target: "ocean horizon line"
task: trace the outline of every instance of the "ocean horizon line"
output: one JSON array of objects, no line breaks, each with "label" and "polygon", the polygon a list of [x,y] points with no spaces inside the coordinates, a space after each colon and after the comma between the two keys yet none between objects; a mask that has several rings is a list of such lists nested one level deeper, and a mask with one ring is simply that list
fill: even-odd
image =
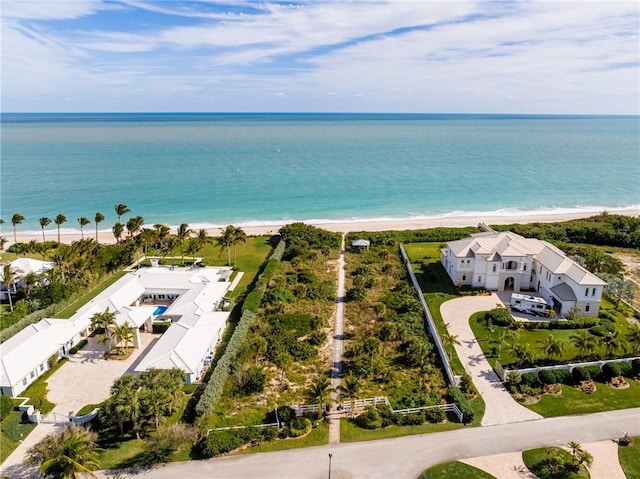
[{"label": "ocean horizon line", "polygon": [[[336,219],[324,218],[261,220],[241,220],[229,223],[221,223],[197,221],[191,222],[184,221],[192,230],[203,229],[211,230],[224,227],[230,224],[243,228],[281,227],[288,224],[301,222],[318,226],[338,224],[398,223],[471,218],[480,218],[521,217],[525,219],[535,217],[591,214],[595,215],[603,213],[620,214],[627,212],[640,210],[640,203],[622,207],[591,206],[567,208],[548,208],[533,210],[523,210],[515,208],[505,208],[489,211],[463,211],[459,210],[435,215],[420,215],[340,218]],[[27,236],[42,237],[42,229],[18,231],[19,236]],[[77,235],[82,234],[80,228],[70,228],[60,228],[60,235]],[[87,238],[92,238],[95,234],[95,225],[93,222],[84,229],[84,233]],[[177,229],[180,223],[172,223],[155,222],[142,225],[148,228],[157,223],[164,224],[173,230]],[[57,237],[57,228],[51,227],[45,230],[45,235],[52,234]],[[111,234],[111,228],[98,228],[98,234]],[[8,234],[12,233],[10,228],[1,234]]]}]

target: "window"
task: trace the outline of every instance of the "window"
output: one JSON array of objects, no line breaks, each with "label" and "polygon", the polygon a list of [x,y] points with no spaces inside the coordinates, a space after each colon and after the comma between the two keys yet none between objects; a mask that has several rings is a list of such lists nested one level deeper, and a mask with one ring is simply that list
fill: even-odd
[{"label": "window", "polygon": [[27,380],[26,376],[23,380],[23,382],[22,382],[25,387],[27,384]]},{"label": "window", "polygon": [[586,288],[585,296],[588,296],[589,294],[589,288]]},{"label": "window", "polygon": [[596,288],[593,288],[592,291],[592,296],[595,296],[596,294]]},{"label": "window", "polygon": [[495,272],[496,272],[496,264],[493,264],[492,271]]},{"label": "window", "polygon": [[585,312],[589,312],[590,310],[590,304],[586,304],[585,308]]},{"label": "window", "polygon": [[36,376],[36,371],[32,371],[30,374],[31,379],[34,379]]},{"label": "window", "polygon": [[482,281],[482,277],[480,276],[478,276],[478,282],[481,282]]},{"label": "window", "polygon": [[526,271],[527,270],[527,266],[525,263],[523,266],[523,270]]},{"label": "window", "polygon": [[45,363],[42,363],[40,366],[40,370],[42,373],[45,369]]},{"label": "window", "polygon": [[466,275],[463,275],[462,278],[463,281],[467,280],[466,279]]}]

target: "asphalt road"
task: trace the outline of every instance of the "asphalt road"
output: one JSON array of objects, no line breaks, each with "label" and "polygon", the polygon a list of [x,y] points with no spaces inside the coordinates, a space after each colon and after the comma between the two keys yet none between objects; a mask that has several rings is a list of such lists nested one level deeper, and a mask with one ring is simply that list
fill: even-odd
[{"label": "asphalt road", "polygon": [[423,435],[347,444],[342,444],[267,453],[225,457],[210,460],[168,464],[151,470],[138,472],[134,477],[161,479],[183,478],[188,479],[244,479],[248,478],[301,479],[323,479],[329,477],[329,454],[332,454],[330,479],[365,478],[369,479],[382,478],[415,479],[425,469],[438,463],[466,458],[519,451],[550,445],[564,445],[571,440],[583,443],[618,438],[625,432],[635,436],[640,435],[640,408],[634,408],[586,415],[541,419],[523,422],[473,428]]}]

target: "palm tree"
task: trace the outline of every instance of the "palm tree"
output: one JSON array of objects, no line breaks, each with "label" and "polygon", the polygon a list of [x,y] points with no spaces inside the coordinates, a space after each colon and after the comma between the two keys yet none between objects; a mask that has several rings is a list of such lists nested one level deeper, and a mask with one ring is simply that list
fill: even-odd
[{"label": "palm tree", "polygon": [[516,344],[513,350],[516,359],[516,363],[519,368],[522,363],[530,364],[533,362],[534,356],[533,352],[532,352],[528,343],[523,344]]},{"label": "palm tree", "polygon": [[58,214],[54,219],[54,223],[57,225],[57,229],[58,243],[60,243],[60,226],[67,221],[67,220],[66,216],[62,214]]},{"label": "palm tree", "polygon": [[135,402],[139,397],[137,393],[136,377],[131,375],[125,375],[115,380],[110,390],[110,396],[104,408],[101,408],[100,413],[107,421],[115,419],[120,430],[121,436],[124,436],[124,424],[129,421],[133,420],[133,415],[135,408]]},{"label": "palm tree", "polygon": [[245,244],[247,240],[247,235],[242,228],[234,227],[233,241],[234,251],[234,266],[238,267],[237,266],[237,244]]},{"label": "palm tree", "polygon": [[344,377],[342,382],[338,389],[341,398],[344,397],[350,401],[351,413],[352,418],[355,412],[355,402],[360,392],[361,388],[360,379],[356,376],[350,373],[350,374]]},{"label": "palm tree", "polygon": [[124,228],[122,224],[118,222],[112,227],[112,230],[113,234],[116,239],[117,243],[120,243],[122,235],[124,231]]},{"label": "palm tree", "polygon": [[3,276],[2,281],[4,286],[5,286],[10,307],[10,311],[13,312],[13,304],[11,288],[14,285],[14,289],[13,293],[15,293],[15,284],[18,279],[18,274],[20,270],[12,267],[10,263],[8,263],[3,266]]},{"label": "palm tree", "polygon": [[631,324],[629,330],[624,338],[632,345],[632,351],[635,356],[640,353],[640,324]]},{"label": "palm tree", "polygon": [[210,236],[208,234],[206,230],[204,229],[199,229],[196,238],[198,247],[198,251],[200,251],[204,249],[206,245],[211,244],[213,243],[214,239]]},{"label": "palm tree", "polygon": [[37,444],[30,448],[27,452],[25,464],[29,466],[38,466],[41,474],[45,477],[55,479],[75,479],[88,476],[93,478],[97,477],[92,471],[99,469],[98,455],[101,449],[96,446],[97,434],[79,426],[72,425],[59,433],[50,434]]},{"label": "palm tree", "polygon": [[103,313],[97,312],[91,317],[91,326],[94,328],[99,328],[104,330],[104,334],[100,339],[108,342],[108,349],[111,350],[111,343],[112,333],[111,329],[115,324],[115,313],[111,312],[108,307]]},{"label": "palm tree", "polygon": [[228,266],[231,267],[231,246],[233,246],[235,241],[235,227],[231,225],[226,226],[228,227],[221,229],[221,235],[216,238],[216,244],[221,250],[226,249],[227,252]]},{"label": "palm tree", "polygon": [[331,386],[330,381],[326,377],[322,376],[312,383],[306,394],[307,399],[318,403],[318,417],[321,421],[323,417],[324,406],[330,399],[330,394],[336,391]]},{"label": "palm tree", "polygon": [[85,226],[88,224],[90,224],[90,220],[89,219],[85,217],[82,217],[77,219],[78,223],[80,224],[81,234],[82,239],[84,239],[83,228]]},{"label": "palm tree", "polygon": [[595,337],[591,333],[586,330],[581,330],[575,334],[571,335],[569,338],[575,348],[578,349],[578,354],[580,358],[584,358],[586,354],[595,350],[597,345]]},{"label": "palm tree", "polygon": [[610,356],[617,350],[626,348],[626,342],[620,335],[620,330],[616,330],[613,332],[605,335],[602,340],[605,346],[605,356]]},{"label": "palm tree", "polygon": [[131,218],[127,221],[126,226],[129,236],[132,237],[138,232],[144,223],[144,218],[141,216],[136,216]]},{"label": "palm tree", "polygon": [[540,350],[550,358],[561,358],[564,347],[564,343],[560,341],[553,335],[549,334],[545,340],[539,343],[541,344]]},{"label": "palm tree", "polygon": [[452,359],[453,351],[455,345],[461,345],[458,335],[451,335],[447,334],[443,336],[443,346],[447,349],[449,360],[450,362]]},{"label": "palm tree", "polygon": [[14,239],[14,243],[17,243],[16,228],[17,225],[21,224],[25,217],[19,213],[14,213],[11,220],[13,227]]},{"label": "palm tree", "polygon": [[182,262],[184,265],[184,252],[183,245],[185,240],[191,235],[192,231],[185,222],[178,227],[176,235],[181,249]]},{"label": "palm tree", "polygon": [[96,243],[98,243],[98,225],[105,219],[104,215],[100,212],[96,212],[94,219],[95,225],[95,235]]},{"label": "palm tree", "polygon": [[50,219],[47,217],[41,217],[39,220],[40,225],[42,230],[43,242],[44,244],[45,240],[46,242],[44,229],[51,223],[51,219]]},{"label": "palm tree", "polygon": [[113,329],[112,336],[116,343],[120,345],[120,353],[123,357],[126,352],[126,348],[133,340],[134,333],[134,329],[128,322],[124,322],[124,323],[120,325],[116,325]]},{"label": "palm tree", "polygon": [[121,217],[125,214],[131,211],[125,204],[118,204],[114,206],[114,208],[118,218],[118,223],[121,223]]}]

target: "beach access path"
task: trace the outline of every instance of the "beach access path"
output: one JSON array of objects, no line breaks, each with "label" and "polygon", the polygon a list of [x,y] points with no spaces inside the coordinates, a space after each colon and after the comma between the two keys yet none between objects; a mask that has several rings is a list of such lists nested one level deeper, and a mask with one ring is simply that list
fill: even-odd
[{"label": "beach access path", "polygon": [[453,299],[442,304],[440,309],[443,320],[447,326],[450,335],[458,337],[460,344],[455,344],[455,350],[466,371],[471,377],[475,386],[484,400],[486,408],[481,424],[485,426],[540,419],[540,415],[519,404],[505,388],[484,355],[476,338],[469,324],[469,319],[474,313],[493,309],[502,303],[497,295],[492,293],[488,296],[469,296]]}]

